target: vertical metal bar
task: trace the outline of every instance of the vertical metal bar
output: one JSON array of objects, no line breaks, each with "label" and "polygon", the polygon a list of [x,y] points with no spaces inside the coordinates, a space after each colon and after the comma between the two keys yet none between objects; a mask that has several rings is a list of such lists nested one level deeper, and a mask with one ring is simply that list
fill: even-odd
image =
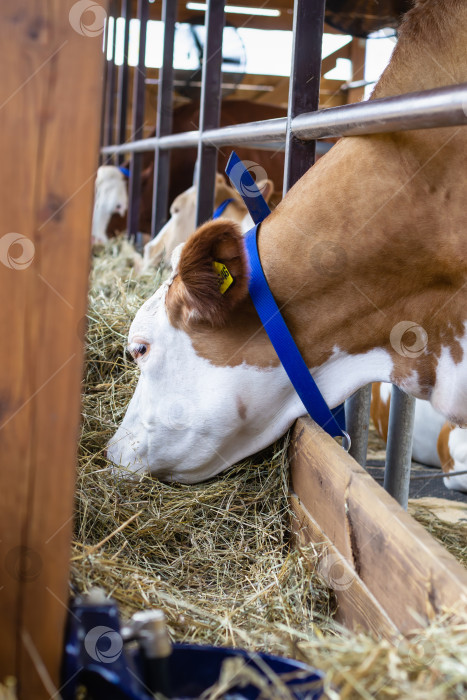
[{"label": "vertical metal bar", "polygon": [[[99,140],[101,148],[106,145],[105,141],[106,133],[106,112],[107,106],[106,102],[107,96],[107,89],[108,67],[107,53],[109,41],[109,18],[107,17],[105,24],[105,30],[103,46],[103,65],[102,97],[100,135]],[[99,165],[101,165],[109,158],[100,152],[99,157]]]},{"label": "vertical metal bar", "polygon": [[[163,54],[162,65],[159,71],[156,136],[158,137],[170,134],[172,129],[173,60],[175,27],[177,4],[174,0],[163,0],[162,13],[162,21],[164,25]],[[155,152],[151,231],[151,238],[154,238],[166,221],[168,208],[170,168],[170,150],[161,150],[157,148]]]},{"label": "vertical metal bar", "polygon": [[[362,388],[345,401],[346,429],[351,439],[351,445],[349,453],[361,466],[366,467],[371,403],[371,384]],[[366,42],[362,39],[354,38],[351,43],[352,80],[363,80]],[[354,102],[363,99],[364,88],[347,91],[347,102]]]},{"label": "vertical metal bar", "polygon": [[[140,29],[138,63],[135,68],[134,79],[132,121],[132,140],[136,140],[142,137],[145,97],[145,86],[146,70],[145,61],[148,12],[149,5],[147,0],[138,0],[137,9],[137,16],[140,21]],[[128,232],[129,238],[136,242],[139,225],[139,218],[141,191],[141,175],[142,153],[131,153],[130,168],[128,223]]]},{"label": "vertical metal bar", "polygon": [[384,487],[399,503],[403,508],[407,509],[409,489],[413,436],[413,431],[415,408],[415,398],[406,394],[393,385],[391,397],[384,483]]},{"label": "vertical metal bar", "polygon": [[[219,127],[221,102],[222,76],[221,72],[222,62],[222,46],[224,22],[224,10],[225,0],[209,0],[207,7],[205,20],[206,34],[206,40],[203,61],[200,112],[200,131]],[[217,151],[215,147],[202,144],[200,140],[198,148],[198,156],[199,166],[197,183],[198,187],[196,222],[198,226],[212,216],[214,204],[215,180],[217,165]]]},{"label": "vertical metal bar", "polygon": [[[107,63],[107,83],[106,106],[106,120],[105,135],[106,145],[110,145],[114,143],[115,98],[116,78],[115,54],[116,46],[116,27],[117,9],[116,0],[112,0],[110,4],[109,13],[109,18],[113,16],[113,31],[111,40],[112,50],[112,54],[111,58]],[[112,155],[112,160],[115,158]]]},{"label": "vertical metal bar", "polygon": [[346,429],[351,439],[351,445],[349,453],[361,466],[365,466],[367,453],[371,398],[371,383],[360,389],[345,401]]},{"label": "vertical metal bar", "polygon": [[294,37],[293,42],[292,68],[289,89],[288,124],[286,142],[284,182],[284,195],[314,162],[315,158],[316,141],[303,142],[294,137],[290,129],[291,120],[299,114],[318,110],[321,66],[322,40],[324,24],[324,14],[325,0],[295,0],[294,7],[293,30]]},{"label": "vertical metal bar", "polygon": [[[123,52],[123,64],[119,67],[118,76],[117,109],[116,126],[117,142],[122,145],[126,140],[127,111],[128,101],[128,79],[129,73],[128,58],[129,36],[129,27],[131,16],[131,0],[122,0],[121,5],[121,16],[124,21]],[[124,154],[119,154],[117,160],[120,165],[124,159]]]}]

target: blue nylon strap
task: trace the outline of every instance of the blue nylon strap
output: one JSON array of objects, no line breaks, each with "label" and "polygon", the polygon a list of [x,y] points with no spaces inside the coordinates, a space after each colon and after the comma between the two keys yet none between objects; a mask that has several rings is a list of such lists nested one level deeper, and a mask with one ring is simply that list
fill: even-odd
[{"label": "blue nylon strap", "polygon": [[[328,433],[333,437],[342,436],[343,431],[336,417],[327,405],[318,388],[293,339],[274,298],[264,275],[258,252],[257,241],[257,231],[259,223],[245,234],[245,243],[251,269],[251,275],[249,285],[249,291],[261,321],[286,372],[296,391],[310,416]],[[339,418],[344,414],[343,410],[339,414]]]},{"label": "blue nylon strap", "polygon": [[119,166],[119,170],[128,178],[130,177],[130,171],[126,168],[122,166]]},{"label": "blue nylon strap", "polygon": [[264,274],[259,256],[257,244],[257,230],[260,223],[270,214],[270,210],[255,182],[246,168],[235,152],[231,153],[226,169],[226,173],[244,201],[255,224],[245,235],[245,243],[251,269],[251,276],[249,284],[249,292],[261,321],[286,372],[309,415],[327,432],[333,437],[344,436],[345,426],[345,413],[343,404],[332,410],[329,409],[299,351],[275,301]]},{"label": "blue nylon strap", "polygon": [[271,213],[269,208],[254,180],[245,166],[234,151],[233,151],[227,164],[225,172],[234,186],[242,197],[255,224],[259,224]]},{"label": "blue nylon strap", "polygon": [[233,198],[230,198],[225,200],[217,207],[212,216],[213,220],[221,217],[227,207],[233,200]]}]

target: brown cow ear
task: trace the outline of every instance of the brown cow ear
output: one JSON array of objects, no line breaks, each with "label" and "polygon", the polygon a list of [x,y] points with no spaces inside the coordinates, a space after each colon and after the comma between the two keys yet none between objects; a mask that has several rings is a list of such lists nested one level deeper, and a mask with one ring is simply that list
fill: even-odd
[{"label": "brown cow ear", "polygon": [[239,303],[245,299],[248,293],[249,269],[241,230],[238,224],[222,218],[222,220],[208,222],[198,229],[187,241],[182,251],[178,267],[178,272],[182,290],[185,309],[184,314],[186,320],[205,321],[216,327],[225,326],[231,313]]}]

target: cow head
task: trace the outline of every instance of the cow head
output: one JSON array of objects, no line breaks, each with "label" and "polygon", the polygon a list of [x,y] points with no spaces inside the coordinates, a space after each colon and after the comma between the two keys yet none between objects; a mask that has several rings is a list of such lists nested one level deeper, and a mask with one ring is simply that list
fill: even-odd
[{"label": "cow head", "polygon": [[125,215],[128,204],[128,199],[127,186],[125,177],[118,167],[114,166],[102,166],[98,168],[95,186],[95,196],[92,225],[92,236],[93,242],[100,243],[105,243],[108,239],[106,233],[107,226],[112,215],[117,214],[122,217]]},{"label": "cow head", "polygon": [[[175,198],[170,209],[170,218],[154,239],[148,242],[144,249],[144,270],[156,267],[162,262],[169,264],[173,252],[178,245],[186,241],[195,230],[196,224],[197,186],[192,186]],[[254,224],[242,199],[235,189],[227,185],[223,176],[217,172],[215,184],[214,203],[215,209],[226,200],[232,200],[222,215],[239,222],[244,233]],[[258,186],[267,203],[274,191],[273,181],[265,179],[258,182]]]},{"label": "cow head", "polygon": [[[128,348],[142,372],[122,424],[108,445],[108,459],[134,472],[147,471],[158,477],[190,483],[207,479],[239,460],[267,446],[284,433],[299,413],[298,400],[261,326],[248,295],[248,267],[240,227],[234,222],[221,219],[203,225],[173,256],[173,271],[171,277],[138,311],[129,331]],[[213,261],[226,265],[234,283],[222,294]]]}]

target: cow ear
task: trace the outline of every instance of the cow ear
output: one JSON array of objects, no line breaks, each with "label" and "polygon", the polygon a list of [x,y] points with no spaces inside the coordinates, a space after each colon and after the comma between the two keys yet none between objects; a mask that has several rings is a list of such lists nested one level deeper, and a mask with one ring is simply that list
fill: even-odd
[{"label": "cow ear", "polygon": [[238,224],[227,219],[208,222],[198,229],[187,241],[182,250],[178,266],[178,272],[185,309],[184,314],[186,320],[205,321],[216,327],[225,325],[231,313],[239,303],[245,299],[248,293],[249,269],[241,230]]}]

